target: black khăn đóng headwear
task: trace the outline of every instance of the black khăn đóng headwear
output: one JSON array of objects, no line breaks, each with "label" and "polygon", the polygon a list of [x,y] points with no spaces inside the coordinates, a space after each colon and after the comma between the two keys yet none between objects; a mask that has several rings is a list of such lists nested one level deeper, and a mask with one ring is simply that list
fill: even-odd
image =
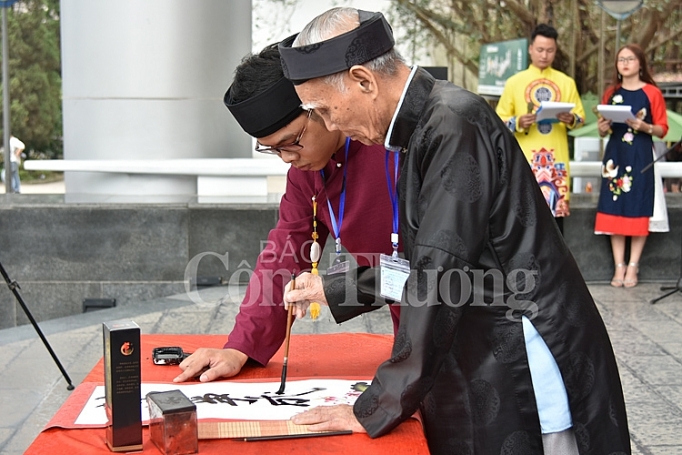
[{"label": "black kh\u0103n \u0111\u00f3ng headwear", "polygon": [[360,26],[355,29],[321,42],[297,47],[291,47],[298,34],[293,35],[280,42],[279,49],[284,75],[295,84],[300,84],[314,78],[326,76],[340,72],[357,65],[365,63],[391,50],[395,43],[391,28],[383,14],[358,10]]},{"label": "black kh\u0103n \u0111\u00f3ng headwear", "polygon": [[266,137],[287,125],[303,112],[300,100],[291,82],[284,77],[264,91],[252,97],[237,103],[232,102],[231,85],[224,97],[225,104],[244,131],[253,137],[258,138]]}]

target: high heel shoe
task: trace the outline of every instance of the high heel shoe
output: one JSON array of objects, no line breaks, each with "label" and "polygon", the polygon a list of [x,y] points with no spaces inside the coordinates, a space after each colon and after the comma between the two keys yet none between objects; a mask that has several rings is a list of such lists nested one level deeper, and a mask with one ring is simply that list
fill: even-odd
[{"label": "high heel shoe", "polygon": [[611,286],[616,287],[623,287],[624,285],[624,279],[623,279],[626,271],[623,272],[623,278],[619,279],[616,278],[622,268],[626,266],[626,264],[624,263],[618,263],[615,267],[614,276],[610,282]]},{"label": "high heel shoe", "polygon": [[[630,288],[635,287],[638,283],[638,279],[639,263],[631,262],[627,266],[629,271],[630,266],[631,267],[635,268],[635,276],[634,280],[632,279],[628,279],[630,280],[624,279],[623,282],[623,286],[626,288]],[[627,271],[626,269],[626,273],[627,275]]]}]

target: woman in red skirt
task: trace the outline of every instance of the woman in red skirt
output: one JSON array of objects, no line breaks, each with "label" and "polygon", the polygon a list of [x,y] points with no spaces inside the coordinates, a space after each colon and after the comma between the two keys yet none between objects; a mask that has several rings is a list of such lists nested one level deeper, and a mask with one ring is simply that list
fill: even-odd
[{"label": "woman in red skirt", "polygon": [[[611,284],[615,287],[633,287],[637,284],[639,263],[649,231],[649,217],[653,215],[654,199],[654,170],[651,166],[645,173],[640,172],[653,161],[653,135],[663,138],[668,130],[666,107],[662,94],[651,77],[643,51],[637,44],[627,44],[618,51],[615,66],[616,71],[613,83],[607,88],[602,99],[602,104],[630,106],[635,118],[626,120],[626,123],[614,123],[604,118],[599,118],[598,125],[600,137],[610,134],[602,165],[602,180],[594,233],[610,235],[615,269]],[[628,236],[632,237],[629,260],[625,261],[625,241]]]}]

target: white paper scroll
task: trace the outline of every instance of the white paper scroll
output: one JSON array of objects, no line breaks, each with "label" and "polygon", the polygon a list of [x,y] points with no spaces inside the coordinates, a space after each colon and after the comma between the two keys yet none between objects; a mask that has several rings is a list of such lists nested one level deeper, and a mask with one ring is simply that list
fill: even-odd
[{"label": "white paper scroll", "polygon": [[[194,384],[141,383],[141,402],[142,421],[146,423],[150,419],[145,397],[147,393],[155,391],[165,391],[179,389],[197,406],[197,419],[256,420],[286,420],[297,414],[313,407],[324,405],[353,404],[362,391],[371,383],[371,379],[363,380],[310,379],[312,380],[287,380],[284,394],[278,396],[275,392],[279,389],[280,382],[244,382],[224,381]],[[108,422],[104,409],[105,393],[104,386],[97,386],[76,420],[75,425],[104,425]]]}]

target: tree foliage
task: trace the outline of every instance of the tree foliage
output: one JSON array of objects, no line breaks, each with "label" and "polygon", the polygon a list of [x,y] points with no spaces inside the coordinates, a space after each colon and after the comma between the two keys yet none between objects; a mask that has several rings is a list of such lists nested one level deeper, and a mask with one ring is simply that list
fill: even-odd
[{"label": "tree foliage", "polygon": [[24,0],[16,3],[7,10],[9,59],[10,120],[12,133],[26,144],[26,150],[54,157],[61,155],[62,151],[61,67],[60,62],[60,45],[59,0]]},{"label": "tree foliage", "polygon": [[[554,66],[574,76],[580,92],[602,93],[604,81],[608,82],[613,72],[617,22],[600,8],[595,0],[394,0],[390,19],[397,27],[415,29],[414,24],[418,24],[418,31],[410,37],[426,47],[435,42],[444,49],[446,64],[464,69],[471,74],[469,88],[476,90],[475,82],[478,71],[478,60],[480,45],[528,36],[538,23],[551,23],[559,32],[559,52]],[[682,52],[679,45],[682,34],[682,0],[646,0],[643,7],[621,22],[621,43],[636,42],[644,48],[655,72],[682,70]]]}]

